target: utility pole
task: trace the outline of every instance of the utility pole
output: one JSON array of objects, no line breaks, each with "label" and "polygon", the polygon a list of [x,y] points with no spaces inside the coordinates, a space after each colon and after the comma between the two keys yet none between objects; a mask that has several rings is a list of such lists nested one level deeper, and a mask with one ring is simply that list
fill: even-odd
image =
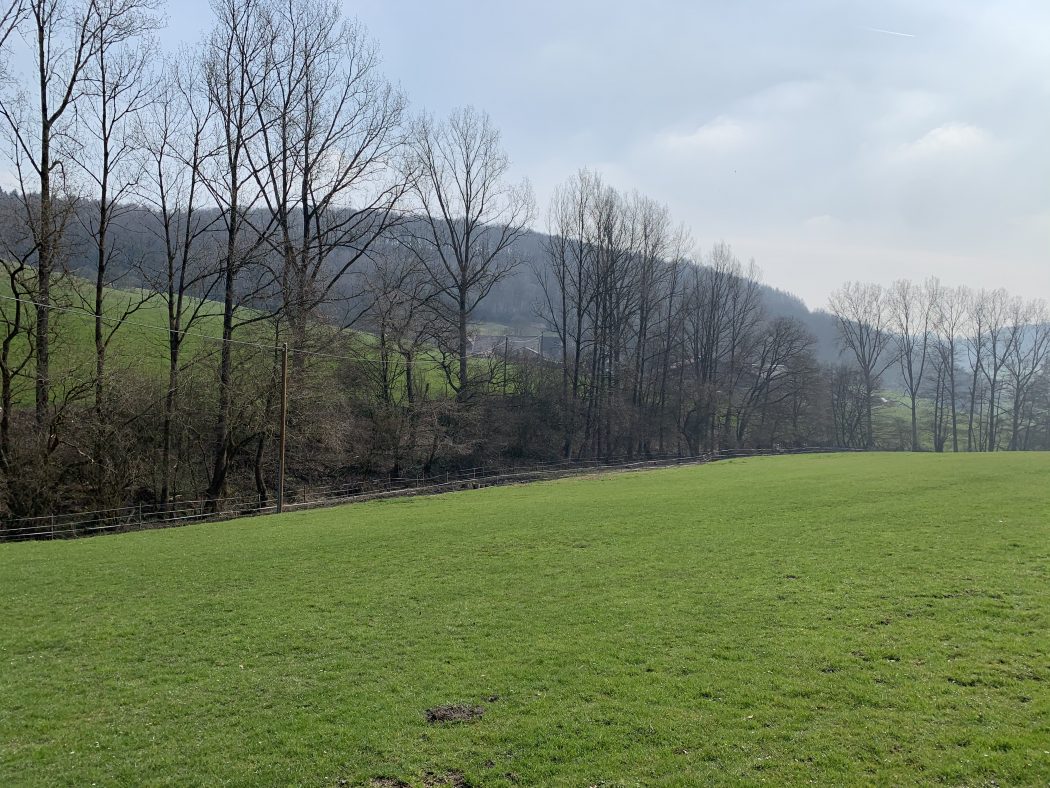
[{"label": "utility pole", "polygon": [[281,387],[278,467],[278,478],[276,494],[276,511],[280,514],[283,510],[285,482],[285,460],[286,438],[287,407],[288,397],[287,391],[288,383],[288,345],[286,341],[282,346]]}]

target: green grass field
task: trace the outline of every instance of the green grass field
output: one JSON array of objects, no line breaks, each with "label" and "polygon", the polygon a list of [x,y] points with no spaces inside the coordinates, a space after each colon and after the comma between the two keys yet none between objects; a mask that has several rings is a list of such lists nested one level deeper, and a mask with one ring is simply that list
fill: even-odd
[{"label": "green grass field", "polygon": [[[129,308],[142,300],[142,291],[109,288],[104,301],[105,331],[116,329],[107,351],[108,365],[112,368],[122,369],[131,368],[165,382],[168,366],[168,329],[167,306],[159,296],[149,299],[126,318],[129,324],[119,324]],[[94,373],[94,318],[93,313],[94,285],[81,278],[69,277],[60,281],[56,289],[57,300],[62,308],[53,313],[54,336],[51,351],[52,373],[62,386],[91,381]],[[221,304],[207,301],[201,310],[201,316],[184,340],[183,360],[205,356],[217,364],[218,344],[197,335],[222,336]],[[30,360],[16,383],[16,402],[24,406],[32,404],[35,366]],[[12,357],[20,361],[27,349],[24,338],[20,337],[12,342]],[[0,295],[7,296],[12,292],[6,283],[0,282]]]},{"label": "green grass field", "polygon": [[[168,367],[168,322],[166,302],[159,296],[151,297],[125,318],[128,308],[142,301],[143,291],[107,288],[104,309],[106,332],[115,329],[107,354],[109,369],[132,369],[166,383]],[[67,277],[55,288],[62,308],[53,315],[56,334],[52,346],[52,363],[58,380],[70,385],[92,381],[95,360],[93,300],[94,284],[78,277]],[[222,333],[222,304],[215,301],[206,301],[185,339],[182,354],[183,365],[191,361],[213,365],[218,363],[218,339]],[[323,347],[325,353],[375,361],[379,357],[374,336],[363,331],[347,331],[348,342],[335,341]],[[446,382],[437,351],[422,354],[416,376],[428,385],[431,397],[446,390]],[[271,323],[262,322],[239,328],[235,335],[238,340],[270,345],[275,341]],[[16,382],[16,402],[23,406],[32,405],[35,365],[30,361]],[[12,357],[19,361],[26,352],[25,339],[19,336],[12,344]],[[483,360],[472,360],[471,364],[480,372],[486,367]],[[10,287],[0,280],[0,295],[10,295]],[[395,388],[398,396],[403,396],[404,381],[400,380]],[[331,361],[323,360],[317,363],[333,366]],[[200,301],[191,300],[187,310]]]},{"label": "green grass field", "polygon": [[[76,541],[0,545],[0,785],[512,785],[880,784],[1047,785],[1050,775],[1050,455],[856,455],[763,458],[484,490]],[[428,723],[426,712],[445,703],[484,708],[481,718],[461,723]]]}]

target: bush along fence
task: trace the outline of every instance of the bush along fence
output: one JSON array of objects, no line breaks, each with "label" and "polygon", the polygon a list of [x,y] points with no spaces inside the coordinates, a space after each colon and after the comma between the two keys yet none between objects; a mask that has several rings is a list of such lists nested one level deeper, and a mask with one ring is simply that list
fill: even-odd
[{"label": "bush along fence", "polygon": [[795,448],[744,450],[721,450],[686,456],[668,454],[637,459],[607,460],[567,460],[497,468],[477,467],[442,474],[376,478],[339,485],[312,487],[301,486],[284,490],[280,501],[261,503],[256,495],[224,498],[216,508],[215,502],[204,499],[171,502],[165,507],[148,504],[85,512],[65,513],[0,521],[0,541],[63,539],[178,526],[194,522],[215,522],[243,517],[346,504],[386,498],[421,495],[547,480],[600,471],[624,471],[707,463],[727,459],[774,455],[863,451],[858,449],[803,447]]}]

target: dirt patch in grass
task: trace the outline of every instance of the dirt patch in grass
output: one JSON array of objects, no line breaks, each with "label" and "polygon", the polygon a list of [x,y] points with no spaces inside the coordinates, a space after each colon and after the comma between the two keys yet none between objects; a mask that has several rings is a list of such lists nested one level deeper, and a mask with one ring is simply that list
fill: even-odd
[{"label": "dirt patch in grass", "polygon": [[426,772],[423,776],[423,785],[427,788],[437,788],[440,786],[454,788],[471,788],[471,784],[461,772],[455,771],[450,771],[442,774],[438,774],[433,772]]},{"label": "dirt patch in grass", "polygon": [[480,719],[484,713],[484,707],[465,704],[453,704],[434,707],[426,710],[425,714],[427,722],[432,724],[447,723],[457,723],[470,722]]},{"label": "dirt patch in grass", "polygon": [[370,788],[410,788],[410,784],[404,781],[394,777],[377,777],[370,779],[369,784]]}]

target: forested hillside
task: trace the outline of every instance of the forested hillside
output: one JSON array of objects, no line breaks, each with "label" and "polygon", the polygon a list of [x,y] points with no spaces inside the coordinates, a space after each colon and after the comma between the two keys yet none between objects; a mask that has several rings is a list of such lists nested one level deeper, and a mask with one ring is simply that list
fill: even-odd
[{"label": "forested hillside", "polygon": [[[474,323],[504,326],[510,332],[522,335],[537,334],[545,328],[540,310],[543,299],[542,280],[552,264],[546,250],[552,241],[546,233],[531,230],[522,234],[514,247],[521,264],[494,284],[488,297],[478,304],[472,315]],[[148,205],[129,203],[120,207],[121,220],[111,225],[108,232],[111,246],[120,252],[110,261],[107,276],[112,284],[123,289],[141,288],[150,289],[163,280],[166,265],[164,243],[158,232],[161,222]],[[804,324],[815,340],[815,354],[819,360],[830,363],[841,359],[841,349],[833,316],[822,310],[810,310],[797,295],[760,283],[759,288],[765,309],[771,315],[794,318]],[[77,221],[71,222],[67,232],[68,255],[67,270],[88,281],[97,277],[97,261],[89,228],[92,215],[98,212],[97,205],[86,199],[76,206]],[[359,260],[340,280],[339,290],[345,307],[341,315],[351,320],[363,318],[367,299],[363,280],[374,275],[380,260],[371,255]],[[7,193],[0,189],[0,210],[8,216],[18,212],[20,199],[15,192]],[[348,255],[336,251],[325,266],[336,271]]]}]

